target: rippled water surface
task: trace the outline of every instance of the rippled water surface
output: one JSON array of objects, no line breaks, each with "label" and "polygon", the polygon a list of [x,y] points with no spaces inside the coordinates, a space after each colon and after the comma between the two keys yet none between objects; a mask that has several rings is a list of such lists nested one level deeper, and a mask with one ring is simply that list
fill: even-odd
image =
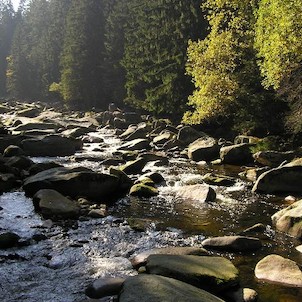
[{"label": "rippled water surface", "polygon": [[[0,230],[8,230],[19,234],[24,243],[24,247],[0,251],[0,293],[1,301],[60,301],[64,302],[87,301],[84,292],[85,287],[94,279],[101,276],[129,276],[137,273],[132,269],[129,259],[130,256],[153,247],[172,246],[201,246],[201,241],[206,237],[211,236],[236,234],[248,227],[260,222],[267,225],[266,233],[261,237],[264,246],[260,251],[246,255],[226,253],[220,255],[228,257],[240,270],[242,286],[251,287],[259,292],[259,302],[295,302],[302,301],[302,291],[298,289],[291,289],[280,286],[270,285],[255,280],[253,271],[256,263],[266,255],[276,253],[302,263],[302,255],[295,250],[294,246],[302,244],[296,240],[274,232],[270,225],[270,216],[285,205],[283,198],[251,194],[251,184],[239,179],[237,175],[242,170],[237,167],[201,167],[181,158],[171,158],[168,167],[156,167],[151,164],[146,166],[145,171],[159,171],[165,178],[167,186],[159,187],[159,196],[146,199],[127,196],[121,199],[109,209],[109,216],[103,219],[94,219],[54,223],[35,214],[31,199],[25,197],[23,192],[11,192],[0,195]],[[217,201],[207,204],[188,204],[175,197],[178,187],[187,184],[202,183],[202,175],[212,170],[219,173],[237,177],[235,185],[231,187],[214,187],[217,193]],[[104,144],[93,144],[85,146],[84,151],[72,157],[54,159],[69,167],[85,166],[96,171],[106,172],[108,168],[100,164],[101,160],[110,157],[121,143],[110,130],[104,130],[99,134],[104,140]],[[134,231],[126,221],[135,220],[143,224],[145,231]],[[55,158],[32,158],[35,162],[51,161]]]}]

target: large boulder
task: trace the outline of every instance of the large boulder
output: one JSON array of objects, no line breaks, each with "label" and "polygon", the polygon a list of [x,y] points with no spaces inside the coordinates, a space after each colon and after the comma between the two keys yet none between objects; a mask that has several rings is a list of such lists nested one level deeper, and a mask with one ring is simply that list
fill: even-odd
[{"label": "large boulder", "polygon": [[298,265],[293,261],[289,259],[284,258],[278,255],[268,255],[257,263],[255,270],[255,276],[260,280],[265,281],[271,283],[275,283],[291,287],[302,287],[302,273]]},{"label": "large boulder", "polygon": [[42,215],[47,218],[51,217],[72,218],[76,218],[79,216],[80,208],[78,204],[74,201],[67,198],[58,192],[54,190],[46,189],[42,189],[37,192],[33,197],[34,204],[37,211],[41,212]]},{"label": "large boulder", "polygon": [[217,293],[229,288],[237,285],[239,280],[239,273],[235,266],[228,259],[221,257],[187,255],[186,255],[151,255],[147,258],[146,271],[151,274],[155,274],[170,277],[184,282],[211,292]]},{"label": "large boulder", "polygon": [[197,162],[200,161],[210,161],[217,158],[219,155],[219,147],[216,139],[213,138],[206,135],[204,135],[204,136],[196,140],[188,146],[188,158]]},{"label": "large boulder", "polygon": [[253,153],[253,157],[257,163],[259,163],[262,165],[272,167],[277,167],[281,164],[286,161],[291,161],[296,157],[296,153],[293,151],[282,152],[274,151],[260,151],[254,154]]},{"label": "large boulder", "polygon": [[286,208],[279,211],[272,216],[272,222],[278,231],[286,233],[291,236],[299,238],[302,238],[302,200],[299,200]]},{"label": "large boulder", "polygon": [[206,134],[204,133],[202,133],[196,130],[190,126],[185,126],[181,128],[180,127],[177,137],[177,139],[185,145],[187,145],[197,140],[198,138],[206,136]]},{"label": "large boulder", "polygon": [[143,274],[138,276],[130,277],[124,282],[122,290],[119,297],[119,302],[167,302],[179,301],[184,302],[224,302],[221,299],[201,289],[199,289],[193,286],[177,280],[161,276]]},{"label": "large boulder", "polygon": [[73,138],[69,138],[58,135],[48,135],[41,138],[35,138],[27,139],[23,140],[21,144],[23,149],[27,155],[34,156],[65,156],[74,154],[78,150],[82,148],[82,144],[81,140],[78,140]]},{"label": "large boulder", "polygon": [[220,158],[223,164],[229,164],[238,165],[247,164],[253,162],[252,154],[250,148],[250,146],[252,145],[243,143],[244,144],[239,144],[228,146],[222,147],[220,150]]},{"label": "large boulder", "polygon": [[261,241],[259,239],[251,237],[237,236],[223,236],[221,237],[216,237],[205,239],[202,243],[203,247],[207,248],[220,250],[227,251],[244,252],[256,250],[262,247]]},{"label": "large boulder", "polygon": [[112,175],[94,172],[87,169],[75,168],[71,169],[65,168],[54,168],[36,174],[27,178],[22,186],[27,195],[32,196],[38,191],[42,189],[52,189],[59,192],[65,196],[69,196],[73,198],[80,197],[85,197],[88,199],[99,201],[103,198],[109,198],[116,195],[120,190],[119,178]]},{"label": "large boulder", "polygon": [[199,184],[194,184],[196,185],[191,185],[183,186],[178,189],[177,194],[176,196],[188,201],[188,202],[192,201],[203,202],[208,202],[215,201],[216,197],[216,193],[213,188],[207,185]]},{"label": "large boulder", "polygon": [[132,140],[123,144],[122,145],[120,148],[122,150],[126,150],[130,151],[139,150],[149,149],[150,147],[149,140],[145,139],[135,139],[133,140]]},{"label": "large boulder", "polygon": [[262,192],[271,194],[274,193],[281,193],[285,192],[290,193],[302,193],[302,158],[294,161],[290,163],[278,168],[272,169],[260,175],[255,184],[253,188],[253,192]]}]

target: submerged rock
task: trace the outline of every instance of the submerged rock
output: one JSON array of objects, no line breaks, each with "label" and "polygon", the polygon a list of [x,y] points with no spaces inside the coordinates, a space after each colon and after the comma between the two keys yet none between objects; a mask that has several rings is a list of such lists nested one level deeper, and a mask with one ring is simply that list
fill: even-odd
[{"label": "submerged rock", "polygon": [[0,234],[0,249],[4,249],[11,248],[17,245],[20,238],[18,235],[12,232],[5,232]]},{"label": "submerged rock", "polygon": [[184,302],[223,302],[223,300],[201,289],[177,280],[161,276],[143,274],[128,278],[124,283],[119,298],[119,302],[167,302],[179,301]]},{"label": "submerged rock", "polygon": [[221,257],[184,255],[150,255],[147,260],[146,269],[148,273],[171,277],[190,284],[197,287],[216,293],[221,292],[221,291],[237,285],[239,281],[239,273],[235,266],[228,259]]},{"label": "submerged rock", "polygon": [[302,273],[298,265],[293,261],[282,257],[278,255],[268,255],[257,263],[255,270],[255,275],[259,280],[285,285],[283,286],[298,287],[302,287]]}]

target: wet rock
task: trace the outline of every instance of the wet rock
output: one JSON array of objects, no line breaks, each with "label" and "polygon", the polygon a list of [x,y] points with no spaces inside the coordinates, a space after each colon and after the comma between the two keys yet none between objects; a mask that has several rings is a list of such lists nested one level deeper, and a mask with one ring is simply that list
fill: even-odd
[{"label": "wet rock", "polygon": [[180,127],[177,137],[177,139],[182,142],[182,144],[186,146],[191,143],[195,141],[199,138],[206,135],[205,133],[201,133],[190,126],[185,126],[181,128]]},{"label": "wet rock", "polygon": [[292,287],[302,287],[302,273],[298,265],[293,261],[289,259],[284,258],[278,255],[268,255],[257,263],[255,270],[255,276],[260,280],[272,283],[283,284],[281,285]]},{"label": "wet rock", "polygon": [[253,188],[253,192],[262,192],[270,194],[275,193],[281,193],[285,192],[292,193],[302,193],[302,159],[298,159],[290,163],[278,168],[272,169],[260,175],[255,184]]},{"label": "wet rock", "polygon": [[25,155],[24,151],[19,147],[14,145],[11,145],[9,146],[4,150],[3,155],[5,157],[20,156]]},{"label": "wet rock", "polygon": [[264,225],[265,224],[260,223],[256,224],[246,229],[239,233],[242,234],[249,234],[258,233],[262,233],[266,230],[266,226]]},{"label": "wet rock", "polygon": [[29,174],[32,175],[36,174],[40,172],[54,168],[63,167],[63,166],[58,163],[54,162],[46,162],[42,163],[36,163],[30,166],[30,168],[28,170]]},{"label": "wet rock", "polygon": [[61,135],[66,136],[64,137],[78,138],[90,132],[91,132],[95,130],[93,128],[81,127],[75,127],[77,128],[68,129],[62,132],[61,131]]},{"label": "wet rock", "polygon": [[119,297],[119,302],[151,302],[175,301],[177,296],[177,301],[188,302],[224,302],[221,299],[201,289],[199,289],[193,286],[177,280],[161,276],[143,274],[128,278],[124,283],[122,290]]},{"label": "wet rock", "polygon": [[26,154],[32,156],[65,156],[74,154],[78,150],[82,148],[82,141],[76,139],[64,137],[59,135],[47,135],[41,139],[35,138],[23,140],[21,145]]},{"label": "wet rock", "polygon": [[257,301],[258,297],[258,293],[254,290],[249,288],[239,288],[238,290],[229,292],[228,292],[224,295],[229,299],[234,302],[253,302]]},{"label": "wet rock", "polygon": [[143,232],[148,230],[148,229],[152,228],[153,221],[150,219],[135,218],[131,217],[133,218],[127,218],[127,222],[131,228],[132,229],[139,232]]},{"label": "wet rock", "polygon": [[94,172],[88,169],[78,168],[54,168],[39,173],[35,175],[28,177],[23,184],[23,189],[28,196],[32,196],[41,189],[52,189],[57,191],[66,196],[74,198],[81,196],[93,200],[100,201],[101,198],[110,198],[115,196],[120,190],[119,178],[112,175]]},{"label": "wet rock", "polygon": [[106,217],[107,213],[107,211],[105,207],[104,208],[94,209],[90,210],[87,215],[88,216],[92,218],[102,218]]},{"label": "wet rock", "polygon": [[120,170],[129,175],[130,174],[140,174],[145,166],[146,165],[146,161],[142,158],[138,158],[137,160],[131,161],[120,167]]},{"label": "wet rock", "polygon": [[273,226],[275,226],[278,231],[283,232],[291,236],[299,238],[302,238],[302,200],[299,200],[286,208],[279,211],[272,216],[272,220]]},{"label": "wet rock", "polygon": [[202,243],[203,247],[208,248],[227,251],[244,252],[253,251],[258,249],[262,247],[261,241],[259,239],[250,237],[238,236],[223,236],[221,237],[216,237],[205,239]]},{"label": "wet rock", "polygon": [[7,192],[21,185],[21,183],[19,182],[17,177],[13,174],[4,174],[0,173],[0,194],[4,193],[2,192]]},{"label": "wet rock", "polygon": [[213,138],[206,135],[191,143],[188,147],[188,158],[197,162],[200,161],[210,161],[218,157],[219,155],[219,147],[217,141]]},{"label": "wet rock", "polygon": [[3,232],[5,233],[0,233],[0,249],[4,249],[11,248],[17,245],[20,238],[18,235],[12,232]]},{"label": "wet rock", "polygon": [[132,266],[137,269],[141,266],[145,265],[147,261],[147,258],[151,255],[195,255],[199,256],[203,255],[207,255],[208,253],[205,249],[197,247],[167,247],[163,248],[156,248],[149,250],[148,250],[137,255],[131,259]]},{"label": "wet rock", "polygon": [[260,138],[252,136],[243,135],[240,135],[236,136],[234,140],[234,144],[256,144],[260,142],[261,140]]},{"label": "wet rock", "polygon": [[48,218],[52,217],[73,218],[77,218],[79,215],[80,208],[77,203],[65,197],[55,190],[44,189],[38,191],[33,197],[35,208],[39,210],[44,217]]},{"label": "wet rock", "polygon": [[206,183],[210,185],[223,186],[229,186],[234,185],[235,181],[235,179],[224,175],[220,175],[212,173],[207,173],[205,176],[204,174],[203,181]]},{"label": "wet rock", "polygon": [[22,169],[25,170],[29,169],[34,163],[31,159],[25,156],[13,156],[6,159],[6,164],[7,166],[16,168],[22,170]]},{"label": "wet rock", "polygon": [[185,255],[150,255],[147,260],[146,269],[148,273],[171,277],[192,285],[212,292],[217,293],[237,285],[239,280],[239,273],[235,266],[227,259],[222,257],[203,256]]},{"label": "wet rock", "polygon": [[222,163],[227,164],[239,165],[246,164],[253,162],[252,154],[250,150],[250,144],[239,144],[235,145],[227,146],[221,148],[220,151],[220,158],[222,162]]},{"label": "wet rock", "polygon": [[153,138],[153,143],[156,145],[161,145],[172,139],[175,135],[174,133],[166,130],[165,130],[157,136]]},{"label": "wet rock", "polygon": [[110,167],[109,170],[109,174],[110,174],[118,178],[119,182],[119,187],[121,190],[122,191],[128,191],[133,184],[133,181],[129,178],[127,174],[119,169],[114,167]]},{"label": "wet rock", "polygon": [[119,149],[124,150],[132,151],[139,150],[149,149],[150,147],[149,140],[145,139],[137,139],[130,141],[123,144],[122,145]]},{"label": "wet rock", "polygon": [[282,163],[286,161],[288,162],[293,160],[296,156],[296,153],[293,151],[284,152],[272,151],[261,151],[254,154],[253,157],[257,163],[259,163],[265,166],[273,167],[277,167]]},{"label": "wet rock", "polygon": [[215,201],[216,197],[216,192],[210,186],[201,184],[194,184],[196,185],[191,185],[183,186],[178,189],[176,197],[181,197],[179,198],[190,200],[188,201],[208,202]]},{"label": "wet rock", "polygon": [[155,184],[160,184],[165,182],[165,179],[164,178],[160,173],[156,172],[148,172],[150,173],[146,173],[142,175],[139,179],[139,180],[141,179],[148,178],[152,180]]},{"label": "wet rock", "polygon": [[155,196],[159,194],[158,189],[151,186],[146,185],[142,183],[138,183],[140,184],[135,184],[135,185],[131,187],[129,194],[132,196],[146,197],[150,197]]},{"label": "wet rock", "polygon": [[88,297],[93,299],[97,299],[109,296],[118,295],[122,288],[123,284],[125,280],[124,278],[102,278],[95,280],[91,285],[86,288],[85,293]]}]

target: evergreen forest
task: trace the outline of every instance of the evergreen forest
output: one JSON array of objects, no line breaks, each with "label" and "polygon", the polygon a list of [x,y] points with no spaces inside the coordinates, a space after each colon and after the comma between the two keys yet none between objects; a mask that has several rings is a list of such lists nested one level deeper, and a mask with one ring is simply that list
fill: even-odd
[{"label": "evergreen forest", "polygon": [[86,110],[94,108],[106,109],[112,101],[119,106],[131,108],[160,117],[168,117],[187,124],[211,128],[223,127],[225,131],[261,136],[280,134],[300,135],[302,130],[302,2],[290,0],[72,0],[21,0],[18,10],[14,10],[11,0],[0,0],[0,95],[1,99],[38,100],[46,102],[61,102],[68,107]]}]

